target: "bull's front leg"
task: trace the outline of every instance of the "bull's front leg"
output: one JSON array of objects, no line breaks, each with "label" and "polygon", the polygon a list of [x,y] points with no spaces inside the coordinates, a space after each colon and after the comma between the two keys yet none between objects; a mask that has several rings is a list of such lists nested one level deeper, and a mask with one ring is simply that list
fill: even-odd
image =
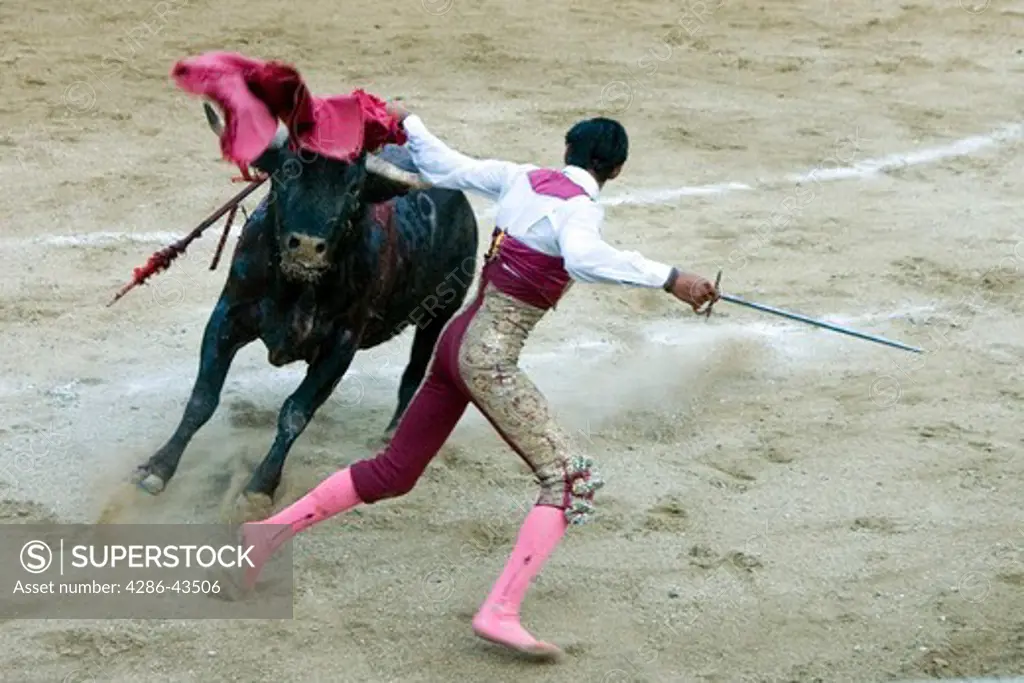
[{"label": "bull's front leg", "polygon": [[183,453],[193,437],[212,416],[217,409],[225,380],[232,362],[238,351],[257,337],[252,325],[245,324],[240,307],[236,306],[223,294],[214,309],[206,326],[201,346],[199,371],[183,415],[174,434],[148,461],[137,469],[133,479],[144,490],[155,495],[163,491],[175,473]]},{"label": "bull's front leg", "polygon": [[245,488],[237,505],[239,521],[252,521],[265,518],[272,512],[274,494],[279,486],[285,461],[292,446],[308,425],[315,412],[330,396],[349,367],[359,346],[357,333],[345,332],[339,343],[331,345],[331,353],[322,356],[309,366],[305,377],[296,390],[285,401],[279,414],[276,438],[268,454],[259,465]]}]

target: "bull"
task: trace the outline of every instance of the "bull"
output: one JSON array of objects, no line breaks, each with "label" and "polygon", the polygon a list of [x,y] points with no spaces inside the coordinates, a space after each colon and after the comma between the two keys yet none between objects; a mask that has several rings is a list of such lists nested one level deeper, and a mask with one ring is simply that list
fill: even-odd
[{"label": "bull", "polygon": [[[258,339],[267,347],[269,364],[278,367],[302,360],[308,365],[305,377],[280,408],[275,439],[243,490],[237,504],[242,520],[261,518],[270,513],[288,453],[316,412],[337,387],[357,352],[387,343],[412,324],[416,325],[410,356],[399,383],[397,405],[383,438],[390,436],[423,379],[442,328],[463,304],[476,269],[479,226],[465,194],[421,184],[406,150],[391,144],[378,155],[363,154],[349,163],[292,149],[283,126],[270,146],[251,165],[270,177],[270,190],[245,223],[233,255],[227,279],[205,327],[201,345],[198,374],[178,426],[171,437],[134,473],[133,480],[145,491],[156,496],[169,484],[191,439],[215,413],[231,363],[239,350]],[[218,137],[224,132],[219,115],[209,104],[205,104],[208,123]]]}]

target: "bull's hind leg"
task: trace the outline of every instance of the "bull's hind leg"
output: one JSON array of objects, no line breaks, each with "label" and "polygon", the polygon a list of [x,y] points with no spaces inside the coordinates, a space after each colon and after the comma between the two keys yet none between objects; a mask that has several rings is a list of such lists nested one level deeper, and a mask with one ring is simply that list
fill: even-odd
[{"label": "bull's hind leg", "polygon": [[436,344],[446,324],[458,310],[461,303],[461,298],[453,307],[449,307],[444,313],[434,318],[426,325],[416,330],[408,364],[401,378],[398,394],[398,404],[384,435],[384,442],[389,441],[393,435],[401,418],[423,380],[431,361]]},{"label": "bull's hind leg", "polygon": [[233,308],[227,298],[221,296],[206,326],[201,346],[199,371],[183,415],[176,430],[169,440],[145,463],[136,470],[133,479],[141,488],[154,495],[160,493],[174,475],[184,451],[193,437],[212,416],[217,409],[222,389],[231,364],[238,351],[256,338],[256,334],[250,331],[251,325],[244,325],[237,308]]},{"label": "bull's hind leg", "polygon": [[237,503],[236,515],[240,522],[253,521],[268,516],[272,510],[273,496],[280,482],[286,458],[296,439],[301,435],[320,406],[329,398],[351,363],[358,348],[358,337],[347,332],[339,342],[335,344],[331,353],[318,359],[310,365],[304,378],[297,389],[286,399],[280,411],[275,441],[267,455],[257,468]]}]

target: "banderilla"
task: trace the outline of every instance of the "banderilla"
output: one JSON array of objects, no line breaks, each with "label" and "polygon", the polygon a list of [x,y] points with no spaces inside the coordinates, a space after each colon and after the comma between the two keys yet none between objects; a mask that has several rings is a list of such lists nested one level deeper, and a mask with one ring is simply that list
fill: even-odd
[{"label": "banderilla", "polygon": [[[923,353],[922,349],[876,335],[861,332],[850,328],[819,320],[771,306],[750,301],[734,295],[719,293],[720,300],[748,307],[757,310],[844,334],[858,338],[916,353]],[[715,286],[716,290],[721,280],[721,270],[717,274]],[[709,318],[711,311],[711,304],[702,313]]]},{"label": "banderilla", "polygon": [[[169,268],[174,260],[185,251],[188,246],[225,214],[229,214],[209,270],[215,270],[237,210],[241,206],[241,202],[265,182],[269,176],[251,178],[244,174],[241,180],[250,180],[249,185],[212,213],[187,235],[168,246],[154,253],[144,265],[134,269],[132,279],[119,290],[107,306],[111,306],[119,300],[129,291],[139,285],[143,284],[154,275]],[[244,207],[240,208],[246,214]]]}]

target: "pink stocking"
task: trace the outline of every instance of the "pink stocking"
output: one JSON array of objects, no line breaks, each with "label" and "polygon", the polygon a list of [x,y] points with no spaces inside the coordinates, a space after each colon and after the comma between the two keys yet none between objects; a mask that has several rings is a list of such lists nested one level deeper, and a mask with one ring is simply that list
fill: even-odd
[{"label": "pink stocking", "polygon": [[519,616],[520,605],[532,581],[563,537],[568,525],[563,510],[557,507],[537,505],[531,510],[522,526],[515,546],[502,574],[494,585],[491,592],[473,620],[473,631],[482,638],[527,654],[545,657],[556,656],[561,653],[557,646],[537,640],[521,626]]},{"label": "pink stocking", "polygon": [[300,532],[318,523],[363,503],[354,487],[350,470],[346,468],[328,477],[305,496],[278,513],[262,521],[244,524],[242,531],[244,544],[254,546],[249,556],[254,566],[246,570],[244,586],[247,590],[253,587],[264,564],[282,544]]}]

